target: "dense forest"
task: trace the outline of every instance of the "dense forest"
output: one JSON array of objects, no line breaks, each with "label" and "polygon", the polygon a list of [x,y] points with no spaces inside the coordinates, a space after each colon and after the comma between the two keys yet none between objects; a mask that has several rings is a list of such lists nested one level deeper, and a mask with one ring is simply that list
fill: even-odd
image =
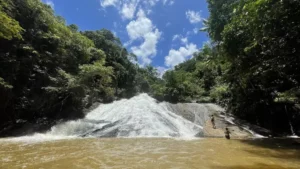
[{"label": "dense forest", "polygon": [[150,86],[161,81],[158,77],[154,68],[150,66],[141,69],[136,63],[136,57],[125,49],[118,38],[114,36],[112,32],[104,29],[95,31],[89,31],[79,32],[77,25],[66,25],[65,21],[61,16],[56,16],[50,6],[44,4],[39,0],[0,0],[0,77],[0,128],[2,129],[13,124],[17,124],[27,121],[35,123],[48,123],[54,120],[61,119],[78,118],[83,116],[83,110],[89,107],[95,102],[109,102],[119,98],[124,98],[133,96],[140,92],[150,92]]},{"label": "dense forest", "polygon": [[[200,102],[216,102],[227,107],[227,112],[235,115],[252,123],[269,129],[275,132],[286,132],[291,135],[294,132],[300,133],[300,106],[298,105],[300,94],[300,7],[300,1],[294,0],[207,0],[210,13],[210,17],[204,21],[204,27],[200,30],[207,32],[211,39],[212,43],[204,46],[202,50],[191,59],[177,66],[174,70],[167,72],[164,76],[166,83],[166,94],[172,93],[172,98],[176,101],[190,101],[195,99]],[[290,130],[294,127],[294,131]]]},{"label": "dense forest", "polygon": [[210,17],[204,21],[204,26],[201,31],[207,32],[211,40],[189,60],[168,71],[160,79],[155,68],[151,66],[141,67],[137,64],[137,57],[126,49],[118,38],[111,32],[105,29],[93,31],[80,31],[75,24],[67,25],[62,17],[55,15],[51,7],[37,0],[0,0],[0,129],[8,129],[13,126],[20,125],[25,122],[40,123],[50,126],[57,120],[84,117],[84,111],[97,102],[105,103],[122,98],[129,98],[139,93],[146,92],[160,101],[181,102],[217,103],[227,108],[227,112],[235,115],[254,124],[279,132],[289,132],[291,125],[300,133],[300,119],[298,102],[300,95],[300,7],[300,2],[296,0],[207,0],[210,13]]}]

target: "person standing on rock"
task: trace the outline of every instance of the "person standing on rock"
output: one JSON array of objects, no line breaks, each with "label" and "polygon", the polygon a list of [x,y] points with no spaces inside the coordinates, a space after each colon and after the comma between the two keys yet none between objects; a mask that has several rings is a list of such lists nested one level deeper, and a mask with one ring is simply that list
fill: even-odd
[{"label": "person standing on rock", "polygon": [[214,129],[216,129],[215,122],[215,120],[214,115],[211,115],[211,122]]},{"label": "person standing on rock", "polygon": [[230,133],[231,133],[227,127],[226,128],[224,134],[225,132],[225,138],[229,140],[230,140]]}]

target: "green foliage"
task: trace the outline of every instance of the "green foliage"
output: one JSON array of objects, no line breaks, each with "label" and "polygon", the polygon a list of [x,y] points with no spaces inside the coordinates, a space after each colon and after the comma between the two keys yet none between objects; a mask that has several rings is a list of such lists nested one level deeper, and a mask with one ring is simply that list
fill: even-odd
[{"label": "green foliage", "polygon": [[[0,124],[20,118],[34,120],[43,117],[54,118],[79,117],[83,115],[82,110],[97,101],[111,101],[115,98],[131,97],[138,93],[145,92],[150,94],[161,101],[165,100],[173,102],[215,102],[227,106],[231,112],[254,121],[259,117],[271,114],[270,108],[276,103],[286,101],[290,102],[299,100],[300,66],[299,34],[300,30],[300,1],[256,0],[207,0],[210,13],[209,19],[204,21],[204,30],[208,32],[212,40],[212,44],[205,44],[201,50],[194,54],[193,58],[177,66],[172,70],[167,71],[161,80],[156,69],[152,66],[140,67],[136,64],[137,56],[127,51],[122,45],[120,41],[111,31],[104,29],[100,30],[79,32],[79,28],[75,24],[67,25],[63,17],[55,16],[53,9],[39,0],[0,0],[0,92],[3,97],[0,103],[0,112]],[[261,116],[258,112],[263,112]]]},{"label": "green foliage", "polygon": [[22,39],[21,33],[23,30],[23,29],[16,20],[10,17],[5,11],[9,11],[9,6],[8,6],[11,1],[6,2],[2,0],[0,0],[0,37],[8,40],[14,39],[12,38]]},{"label": "green foliage", "polygon": [[241,0],[207,0],[208,4],[209,12],[210,12],[210,16],[205,26],[207,26],[205,30],[209,33],[210,37],[211,38],[216,42],[220,42],[222,39],[221,33],[223,32],[225,26],[229,21],[230,23],[231,18],[234,13],[235,9],[234,11],[236,4]]},{"label": "green foliage", "polygon": [[82,33],[82,34],[90,39],[95,43],[95,47],[103,51],[106,55],[106,61],[105,66],[112,67],[114,71],[114,75],[113,82],[115,90],[115,95],[120,96],[128,97],[132,96],[137,92],[136,87],[136,80],[138,71],[138,66],[131,62],[132,57],[137,57],[132,54],[128,53],[126,49],[122,47],[120,40],[116,37],[115,37],[113,33],[105,29],[94,31],[86,31]]},{"label": "green foliage", "polygon": [[[211,92],[214,99],[221,98],[216,96],[228,95],[229,96],[228,105],[229,111],[257,124],[262,124],[273,123],[270,117],[275,116],[279,106],[283,103],[297,102],[299,99],[299,82],[300,84],[299,57],[300,53],[298,49],[300,43],[299,39],[300,25],[299,16],[300,18],[300,1],[290,0],[283,1],[273,0],[232,0],[228,1],[212,0],[208,0],[210,13],[210,17],[206,23],[206,29],[212,39],[214,44],[217,44],[217,54],[224,57],[224,66],[223,78],[229,85],[224,88],[217,84],[217,87],[212,88]],[[224,91],[228,89],[228,94]],[[285,113],[280,116],[286,116]]]},{"label": "green foliage", "polygon": [[88,64],[80,66],[80,72],[79,74],[80,84],[82,84],[93,90],[93,91],[104,92],[104,94],[108,94],[111,96],[112,96],[111,92],[112,90],[110,87],[112,80],[113,72],[113,68],[111,67],[106,67],[104,66],[104,62],[103,60],[101,61],[102,60],[95,62],[92,64]]},{"label": "green foliage", "polygon": [[217,85],[212,88],[210,92],[210,95],[211,97],[214,101],[223,105],[226,105],[227,101],[225,100],[228,98],[229,92],[229,86],[226,84],[220,84],[222,85]]},{"label": "green foliage", "polygon": [[0,19],[1,23],[0,30],[0,93],[6,101],[0,101],[0,112],[6,112],[6,114],[0,114],[0,125],[5,122],[20,118],[32,120],[44,117],[53,118],[53,119],[70,117],[74,118],[83,116],[83,108],[88,107],[96,101],[112,101],[115,97],[132,96],[139,92],[135,88],[141,84],[138,80],[138,73],[139,67],[131,62],[133,55],[128,53],[122,46],[121,41],[109,31],[105,30],[78,32],[78,27],[73,24],[67,26],[64,19],[59,16],[55,16],[53,10],[39,0],[10,0],[6,1],[0,0]]},{"label": "green foliage", "polygon": [[137,58],[134,54],[128,53],[119,40],[111,31],[105,29],[93,31],[78,32],[79,28],[73,24],[67,26],[65,20],[59,16],[55,16],[54,11],[47,5],[38,0],[10,0],[6,1],[0,0],[0,19],[1,23],[0,30],[0,92],[3,97],[0,101],[0,112],[5,112],[0,114],[0,125],[8,121],[12,122],[19,118],[33,121],[45,117],[54,119],[67,118],[77,118],[83,116],[83,109],[89,107],[95,102],[108,102],[121,97],[131,97],[140,92],[146,92],[150,93],[154,96],[161,97],[164,90],[164,81],[158,78],[157,70],[150,66],[142,68],[132,62]]},{"label": "green foliage", "polygon": [[67,27],[73,32],[78,32],[78,28],[79,29],[77,25],[73,24],[72,24]]},{"label": "green foliage", "polygon": [[161,79],[159,77],[157,69],[156,69],[150,65],[149,65],[144,68],[138,68],[138,72],[136,76],[135,82],[136,89],[138,92],[142,92],[151,94],[151,95],[159,100],[164,100],[165,82]]},{"label": "green foliage", "polygon": [[12,89],[13,87],[13,86],[4,81],[4,79],[0,77],[0,87],[4,88],[5,89]]},{"label": "green foliage", "polygon": [[223,73],[227,68],[226,63],[222,57],[216,54],[214,47],[208,44],[205,44],[200,52],[194,54],[194,58],[176,66],[174,70],[169,71],[165,73],[163,77],[166,82],[165,95],[165,99],[169,101],[176,102],[180,101],[183,102],[189,102],[193,101],[202,102],[216,102],[221,103],[221,99],[225,99],[227,91],[226,84],[223,79]]}]

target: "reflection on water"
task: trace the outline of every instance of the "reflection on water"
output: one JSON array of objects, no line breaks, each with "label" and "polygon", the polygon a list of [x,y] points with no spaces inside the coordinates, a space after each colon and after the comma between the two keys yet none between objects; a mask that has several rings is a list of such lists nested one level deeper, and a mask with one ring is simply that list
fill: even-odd
[{"label": "reflection on water", "polygon": [[115,139],[80,139],[64,140],[31,144],[18,142],[13,143],[5,141],[0,141],[0,168],[31,168],[59,168],[63,169],[70,168],[105,168],[118,168],[122,169],[131,168],[159,168],[163,169],[167,168],[182,169],[194,168],[207,169],[300,169],[300,146],[293,140],[279,140],[251,141],[216,139],[204,139],[187,141],[170,139]]}]

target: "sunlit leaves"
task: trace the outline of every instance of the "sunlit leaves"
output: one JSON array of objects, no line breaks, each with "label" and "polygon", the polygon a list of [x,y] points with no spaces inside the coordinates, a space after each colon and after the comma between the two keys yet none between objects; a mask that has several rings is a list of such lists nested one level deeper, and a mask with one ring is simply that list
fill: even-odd
[{"label": "sunlit leaves", "polygon": [[22,39],[22,37],[21,33],[23,30],[23,29],[16,20],[15,20],[7,15],[6,13],[2,12],[2,10],[0,7],[0,38],[2,38],[10,40],[14,38],[21,39]]},{"label": "sunlit leaves", "polygon": [[14,87],[8,83],[4,81],[4,79],[0,77],[0,87],[3,87],[5,89],[11,89]]}]

